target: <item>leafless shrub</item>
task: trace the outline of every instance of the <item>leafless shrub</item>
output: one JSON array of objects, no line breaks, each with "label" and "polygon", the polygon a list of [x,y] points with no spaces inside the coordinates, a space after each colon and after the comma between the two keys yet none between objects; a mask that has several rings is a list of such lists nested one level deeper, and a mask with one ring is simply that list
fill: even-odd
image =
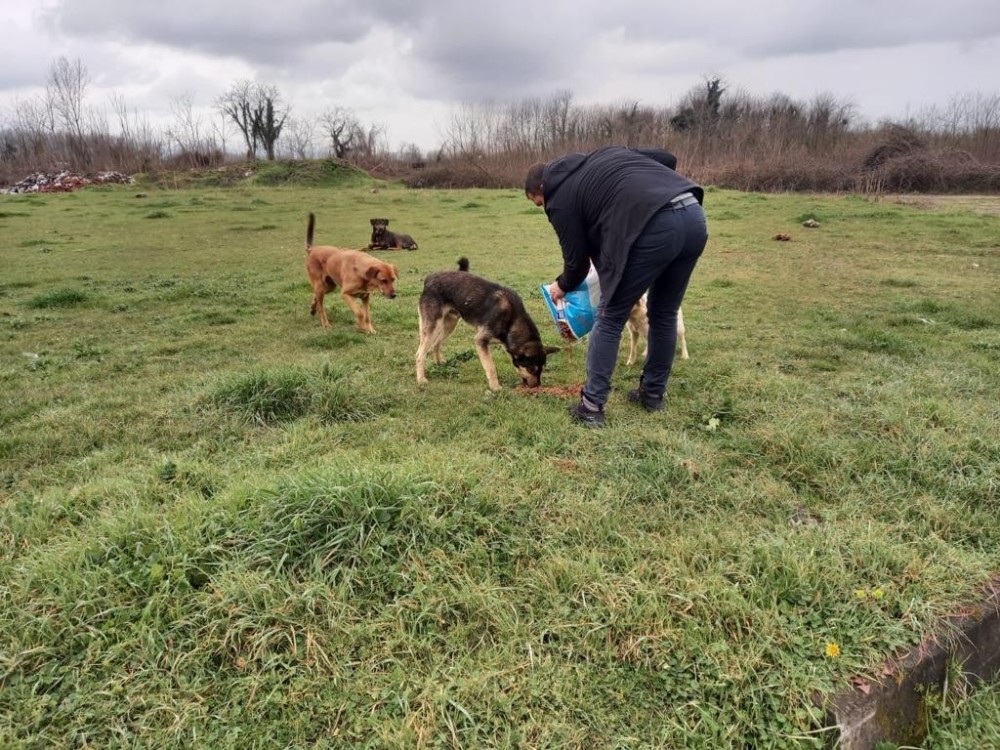
[{"label": "leafless shrub", "polygon": [[872,170],[880,167],[890,160],[925,150],[927,146],[926,141],[911,128],[889,123],[884,129],[884,133],[879,144],[868,153],[864,160],[862,165],[865,170]]}]

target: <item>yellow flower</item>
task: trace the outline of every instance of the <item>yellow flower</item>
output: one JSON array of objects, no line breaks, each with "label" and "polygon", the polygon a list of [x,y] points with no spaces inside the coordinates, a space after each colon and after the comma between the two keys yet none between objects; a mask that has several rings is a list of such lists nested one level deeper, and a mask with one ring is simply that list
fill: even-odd
[{"label": "yellow flower", "polygon": [[876,587],[872,592],[872,597],[877,600],[882,599],[885,594],[884,590],[880,587]]},{"label": "yellow flower", "polygon": [[866,589],[861,588],[854,591],[855,596],[860,599],[864,599],[869,595]]},{"label": "yellow flower", "polygon": [[825,651],[827,657],[832,658],[838,658],[841,654],[841,648],[837,643],[833,642],[829,642],[826,646]]}]

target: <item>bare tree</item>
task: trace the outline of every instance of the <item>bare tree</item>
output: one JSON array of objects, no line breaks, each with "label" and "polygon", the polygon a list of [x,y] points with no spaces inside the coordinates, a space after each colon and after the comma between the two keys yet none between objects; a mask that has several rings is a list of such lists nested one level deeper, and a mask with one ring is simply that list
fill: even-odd
[{"label": "bare tree", "polygon": [[419,169],[426,166],[426,160],[418,145],[412,143],[402,143],[396,155],[397,160],[406,164],[415,169]]},{"label": "bare tree", "polygon": [[78,58],[72,62],[61,56],[50,65],[46,85],[47,102],[65,130],[68,141],[70,156],[89,166],[90,162],[90,154],[86,138],[84,101],[87,87],[90,79],[87,69]]},{"label": "bare tree", "polygon": [[313,118],[295,118],[289,117],[286,121],[283,133],[283,140],[291,157],[297,159],[306,159],[312,157],[314,149],[315,125]]},{"label": "bare tree", "polygon": [[335,158],[342,159],[355,147],[355,140],[361,127],[351,110],[340,106],[336,106],[327,110],[320,117],[330,141],[330,147],[331,153]]},{"label": "bare tree", "polygon": [[203,137],[201,119],[194,111],[194,96],[190,91],[171,98],[170,108],[173,115],[173,126],[167,130],[167,136],[178,149],[180,154],[186,158],[192,166],[207,166],[211,159],[210,153],[211,149]]},{"label": "bare tree", "polygon": [[388,152],[388,148],[383,125],[375,123],[370,125],[366,128],[355,121],[352,141],[355,145],[353,153],[367,157],[376,157]]},{"label": "bare tree", "polygon": [[130,111],[123,95],[114,91],[110,96],[111,106],[118,122],[121,157],[119,168],[126,168],[131,165],[143,172],[148,171],[159,160],[162,145],[147,117],[138,113],[134,108]]},{"label": "bare tree", "polygon": [[237,81],[225,94],[216,99],[216,106],[220,112],[235,124],[243,136],[247,149],[247,159],[255,159],[259,148],[263,148],[268,160],[274,160],[276,146],[289,111],[281,102],[280,91],[274,86],[268,86],[245,80]]},{"label": "bare tree", "polygon": [[227,154],[227,146],[230,136],[230,119],[223,113],[217,121],[213,121],[211,126],[214,136],[215,142],[219,144],[219,147],[223,155]]},{"label": "bare tree", "polygon": [[245,80],[235,82],[230,89],[216,100],[216,106],[221,113],[235,124],[243,136],[247,151],[246,155],[249,160],[256,159],[259,144],[255,127],[255,92],[256,86],[253,82]]},{"label": "bare tree", "polygon": [[555,149],[559,149],[568,141],[570,134],[569,130],[572,99],[572,93],[565,89],[554,92],[544,105],[544,115],[548,133],[546,146]]},{"label": "bare tree", "polygon": [[500,109],[494,101],[484,101],[482,102],[462,102],[452,114],[451,121],[447,129],[446,137],[449,149],[454,155],[471,156],[481,156],[496,149],[497,122],[500,115]]},{"label": "bare tree", "polygon": [[52,110],[46,99],[35,98],[17,101],[14,107],[13,128],[16,133],[15,144],[20,157],[36,164],[49,157],[49,151],[55,130]]},{"label": "bare tree", "polygon": [[290,111],[283,106],[278,89],[274,86],[257,85],[256,92],[253,122],[253,126],[256,137],[264,149],[268,160],[275,160],[275,147]]},{"label": "bare tree", "polygon": [[135,125],[133,119],[130,115],[124,96],[116,91],[113,91],[109,97],[112,110],[117,118],[119,131],[123,142],[129,145],[136,143]]}]

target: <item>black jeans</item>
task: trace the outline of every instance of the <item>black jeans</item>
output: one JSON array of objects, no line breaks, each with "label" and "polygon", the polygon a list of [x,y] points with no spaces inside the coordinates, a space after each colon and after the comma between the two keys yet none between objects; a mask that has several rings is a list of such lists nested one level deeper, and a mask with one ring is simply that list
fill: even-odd
[{"label": "black jeans", "polygon": [[617,362],[622,331],[632,308],[645,291],[649,291],[647,306],[649,325],[648,352],[640,384],[648,394],[657,397],[664,393],[672,366],[676,344],[677,313],[696,264],[705,247],[708,237],[705,213],[699,204],[680,207],[667,206],[653,216],[630,250],[624,274],[610,301],[602,299],[597,318],[589,337],[587,359],[587,379],[582,395],[591,403],[603,407],[611,391],[611,378]]}]

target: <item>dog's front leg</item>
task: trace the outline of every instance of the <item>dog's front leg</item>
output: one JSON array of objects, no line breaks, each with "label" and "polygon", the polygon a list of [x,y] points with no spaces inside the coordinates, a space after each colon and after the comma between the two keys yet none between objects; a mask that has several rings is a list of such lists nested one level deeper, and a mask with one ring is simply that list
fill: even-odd
[{"label": "dog's front leg", "polygon": [[370,294],[365,294],[361,297],[361,301],[366,329],[369,334],[375,334],[376,332],[373,326],[372,322],[370,304]]},{"label": "dog's front leg", "polygon": [[478,356],[485,372],[490,389],[495,391],[501,389],[498,378],[494,361],[491,354],[489,346],[491,337],[488,333],[479,333],[475,339],[475,344]]},{"label": "dog's front leg", "polygon": [[354,315],[356,323],[356,327],[359,331],[367,333],[374,333],[374,330],[369,330],[370,326],[366,322],[363,308],[355,297],[349,293],[343,292],[342,296],[348,306]]}]

